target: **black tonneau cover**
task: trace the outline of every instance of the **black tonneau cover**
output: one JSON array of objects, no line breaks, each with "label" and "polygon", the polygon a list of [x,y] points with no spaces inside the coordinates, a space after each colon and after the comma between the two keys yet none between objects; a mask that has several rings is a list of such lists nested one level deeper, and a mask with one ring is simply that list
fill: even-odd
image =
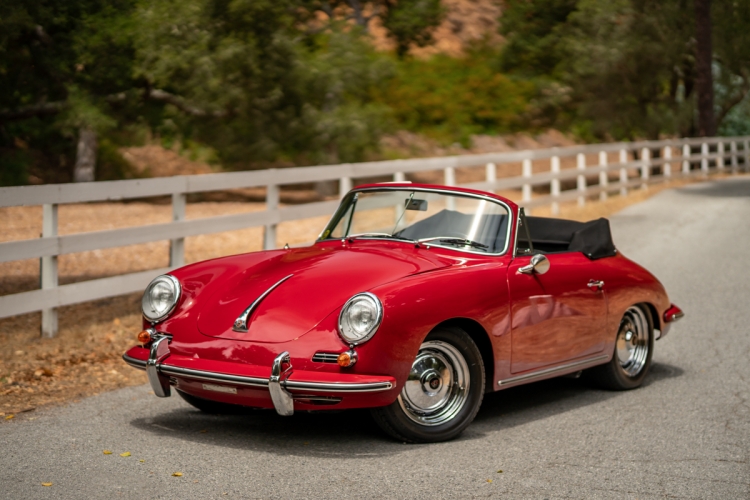
[{"label": "black tonneau cover", "polygon": [[583,223],[569,220],[527,216],[526,218],[532,242],[534,249],[549,252],[579,251],[592,260],[612,256],[617,253],[612,239],[609,221],[603,218]]}]

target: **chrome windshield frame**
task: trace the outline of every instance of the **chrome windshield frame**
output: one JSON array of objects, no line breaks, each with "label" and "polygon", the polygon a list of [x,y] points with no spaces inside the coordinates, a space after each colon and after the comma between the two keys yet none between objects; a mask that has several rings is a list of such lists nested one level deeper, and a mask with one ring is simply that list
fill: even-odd
[{"label": "chrome windshield frame", "polygon": [[[478,255],[489,256],[501,256],[508,253],[510,243],[510,239],[514,225],[514,213],[511,207],[506,203],[494,197],[473,193],[436,188],[397,186],[376,186],[352,190],[355,195],[362,192],[395,191],[405,191],[435,193],[458,197],[478,199],[497,204],[505,208],[508,214],[508,222],[506,230],[506,235],[504,247],[501,252],[492,253],[446,245],[442,245],[432,242],[423,245],[431,247],[435,247]],[[331,237],[321,238],[330,227],[332,223],[341,209],[341,204],[326,225],[318,238],[315,242],[332,241],[341,239]],[[357,238],[359,240],[370,240],[383,241],[385,238],[367,238],[365,235]],[[412,244],[417,243],[410,240],[393,238],[386,241],[399,241]]]}]

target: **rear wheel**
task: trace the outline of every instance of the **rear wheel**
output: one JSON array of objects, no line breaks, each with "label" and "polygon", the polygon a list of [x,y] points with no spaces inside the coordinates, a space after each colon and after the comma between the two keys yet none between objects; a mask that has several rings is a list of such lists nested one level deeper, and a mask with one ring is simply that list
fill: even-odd
[{"label": "rear wheel", "polygon": [[592,381],[603,388],[614,390],[627,390],[639,387],[642,383],[650,367],[654,345],[653,322],[648,309],[642,305],[633,305],[626,311],[620,323],[617,335],[613,357],[609,363],[590,369],[587,374]]},{"label": "rear wheel", "polygon": [[243,406],[219,402],[209,400],[188,394],[179,390],[175,390],[181,398],[194,407],[203,412],[211,414],[237,414],[241,413],[246,409]]},{"label": "rear wheel", "polygon": [[483,398],[485,383],[485,373],[481,355],[476,345],[467,333],[457,328],[440,328],[430,333],[422,344],[414,361],[408,378],[397,400],[389,406],[372,409],[373,417],[383,430],[393,437],[402,441],[420,443],[444,441],[454,438],[464,430],[476,416]]}]

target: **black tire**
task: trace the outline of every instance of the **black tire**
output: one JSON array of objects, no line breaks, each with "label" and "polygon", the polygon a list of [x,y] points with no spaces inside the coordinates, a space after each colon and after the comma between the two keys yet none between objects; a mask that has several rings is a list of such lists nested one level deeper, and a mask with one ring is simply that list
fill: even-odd
[{"label": "black tire", "polygon": [[210,414],[240,414],[247,410],[245,407],[238,405],[213,401],[194,396],[178,390],[176,391],[182,399],[192,406],[203,412]]},{"label": "black tire", "polygon": [[[398,440],[413,443],[427,443],[445,441],[455,438],[473,421],[481,405],[485,387],[485,370],[479,349],[469,335],[460,328],[437,328],[426,337],[414,362],[410,376],[397,400],[389,406],[371,409],[372,417],[386,433]],[[429,406],[427,411],[422,411],[425,404],[434,403],[438,406]]]},{"label": "black tire", "polygon": [[[633,305],[625,313],[619,326],[612,358],[609,363],[586,370],[586,378],[599,387],[611,390],[631,390],[640,386],[650,369],[654,345],[654,334],[653,321],[649,309],[643,305]],[[633,342],[631,338],[637,338]],[[646,352],[642,352],[645,347]]]}]

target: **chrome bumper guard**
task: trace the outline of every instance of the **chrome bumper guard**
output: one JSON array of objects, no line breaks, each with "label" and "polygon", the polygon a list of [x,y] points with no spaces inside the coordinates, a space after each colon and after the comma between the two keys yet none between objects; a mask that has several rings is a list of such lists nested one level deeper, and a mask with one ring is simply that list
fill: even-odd
[{"label": "chrome bumper guard", "polygon": [[150,384],[156,396],[168,398],[171,394],[169,376],[179,376],[199,380],[242,386],[268,388],[274,407],[279,415],[288,416],[294,414],[293,396],[288,390],[295,390],[311,392],[352,393],[365,393],[389,390],[394,386],[389,382],[355,383],[331,383],[298,381],[288,380],[292,370],[289,353],[285,351],[278,355],[273,362],[269,379],[219,373],[167,365],[162,362],[169,356],[169,336],[156,336],[151,346],[148,360],[144,361],[123,354],[123,360],[133,367],[146,370]]}]

